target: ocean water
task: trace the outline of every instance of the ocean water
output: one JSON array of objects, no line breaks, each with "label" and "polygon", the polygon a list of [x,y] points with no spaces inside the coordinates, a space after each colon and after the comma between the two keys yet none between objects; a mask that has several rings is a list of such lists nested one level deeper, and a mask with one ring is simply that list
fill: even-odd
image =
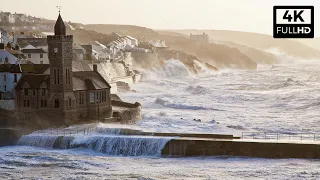
[{"label": "ocean water", "polygon": [[[126,93],[120,95],[123,100],[128,101],[140,101],[143,107],[143,120],[138,122],[137,126],[144,128],[162,132],[195,132],[218,133],[231,133],[235,135],[239,135],[245,131],[251,131],[275,133],[320,133],[320,113],[320,61],[313,61],[290,61],[284,64],[270,65],[260,65],[256,71],[236,70],[224,70],[217,72],[204,71],[201,75],[193,75],[182,65],[177,62],[169,62],[167,66],[162,70],[150,71],[144,72],[145,78],[143,82],[131,86],[137,93]],[[195,121],[193,119],[201,119],[201,122]],[[174,69],[172,64],[179,68]]]},{"label": "ocean water", "polygon": [[[166,61],[162,69],[143,71],[144,78],[142,82],[132,85],[135,92],[119,94],[123,100],[132,102],[139,101],[143,107],[143,119],[135,125],[128,127],[148,131],[167,132],[206,133],[216,133],[240,135],[247,131],[278,133],[320,133],[320,110],[320,61],[292,61],[275,65],[260,65],[256,71],[236,70],[224,70],[217,72],[213,72],[204,68],[200,75],[194,75],[182,64],[176,60]],[[17,146],[0,148],[0,179],[137,179],[141,180],[152,179],[298,179],[320,179],[320,160],[250,158],[224,157],[167,158],[160,156],[161,149],[170,138],[145,137],[137,136],[127,137],[121,135],[119,128],[107,129],[108,125],[101,124],[95,133],[89,136],[78,135],[74,138],[68,137],[59,140],[59,144],[54,143],[60,138],[54,135],[43,135],[35,133],[22,138]]]},{"label": "ocean water", "polygon": [[81,149],[62,150],[46,149],[21,146],[15,147],[5,147],[0,149],[0,179],[58,179],[69,180],[88,179],[92,180],[111,179],[145,180],[168,179],[206,180],[229,179],[235,180],[242,179],[248,179],[252,180],[261,179],[266,179],[270,180],[279,179],[297,180],[306,179],[311,179],[315,180],[320,178],[320,160],[286,159],[277,160],[273,159],[240,158],[216,157],[180,158],[141,157],[107,156],[104,154],[93,151]]}]

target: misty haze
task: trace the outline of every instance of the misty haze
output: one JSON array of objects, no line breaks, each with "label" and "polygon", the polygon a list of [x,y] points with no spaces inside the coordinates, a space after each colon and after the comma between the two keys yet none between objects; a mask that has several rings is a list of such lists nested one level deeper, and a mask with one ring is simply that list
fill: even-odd
[{"label": "misty haze", "polygon": [[[43,1],[37,0],[21,1],[2,2],[0,9],[0,179],[136,179],[140,180],[167,179],[320,179],[320,92],[320,48],[318,10],[319,2],[310,0],[304,1],[290,0],[259,2],[252,0],[235,1],[207,0],[196,1],[168,0],[159,1],[151,0],[132,1],[126,0],[98,0],[83,2],[72,0]],[[273,38],[273,6],[313,5],[315,10],[314,38],[304,39]],[[292,33],[294,29],[279,27],[277,31]],[[308,29],[302,33],[310,33],[311,27],[299,29]]]}]

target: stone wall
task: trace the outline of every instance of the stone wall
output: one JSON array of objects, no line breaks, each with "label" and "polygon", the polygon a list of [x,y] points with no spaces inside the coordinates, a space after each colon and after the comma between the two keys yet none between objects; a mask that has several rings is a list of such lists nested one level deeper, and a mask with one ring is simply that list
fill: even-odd
[{"label": "stone wall", "polygon": [[15,108],[15,100],[0,100],[0,109],[10,110],[14,110]]},{"label": "stone wall", "polygon": [[[67,111],[64,115],[58,110],[54,109],[50,109],[42,110],[34,112],[26,112],[16,113],[17,121],[20,125],[20,127],[33,127],[37,129],[47,128],[60,127],[76,124],[87,123],[93,122],[99,120],[97,119],[110,118],[112,115],[112,109],[108,106],[100,106],[98,111],[98,106],[94,106],[89,108],[90,109],[85,108]],[[99,116],[98,114],[99,111]]]},{"label": "stone wall", "polygon": [[183,139],[174,139],[168,142],[162,151],[162,155],[175,156],[219,156],[223,155],[232,156],[258,157],[265,158],[306,158],[315,159],[320,158],[320,145],[318,144],[281,143],[275,142],[246,142],[242,141],[222,140],[196,140],[188,139],[190,140]]},{"label": "stone wall", "polygon": [[22,132],[18,129],[12,129],[6,128],[8,129],[1,129],[0,127],[0,147],[2,146],[15,145],[17,141],[18,141],[22,134],[21,134]]}]

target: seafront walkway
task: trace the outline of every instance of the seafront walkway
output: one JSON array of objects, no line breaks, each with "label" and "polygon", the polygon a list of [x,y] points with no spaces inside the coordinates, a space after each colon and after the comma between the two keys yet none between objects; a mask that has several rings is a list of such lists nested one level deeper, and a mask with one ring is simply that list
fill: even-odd
[{"label": "seafront walkway", "polygon": [[[34,132],[27,136],[55,136],[58,140],[66,137],[67,139],[79,137],[86,136],[101,139],[109,139],[114,137],[114,141],[120,141],[122,136],[125,140],[129,135],[131,139],[139,139],[156,137],[155,141],[162,140],[161,136],[168,141],[161,151],[161,155],[167,157],[213,156],[229,156],[250,157],[273,158],[295,158],[320,159],[320,136],[316,134],[311,134],[301,133],[291,134],[251,132],[244,132],[241,136],[237,136],[221,134],[200,134],[178,133],[169,133],[145,132],[141,130],[128,128],[115,128],[101,127],[93,124],[84,127],[82,126],[62,129],[42,130]],[[47,137],[45,137],[51,139],[53,138]]]},{"label": "seafront walkway", "polygon": [[58,129],[40,130],[33,133],[39,135],[58,135],[62,136],[73,135],[80,135],[89,136],[95,133],[102,133],[104,132],[112,134],[123,135],[144,135],[148,136],[179,137],[199,138],[218,139],[228,139],[246,141],[253,141],[251,140],[258,141],[264,141],[287,142],[311,142],[320,143],[320,134],[312,133],[285,133],[263,132],[242,132],[241,136],[237,136],[224,134],[188,133],[175,133],[153,132],[148,132],[134,129],[126,128],[100,128],[94,125],[91,125],[87,127],[83,127],[68,129]]}]

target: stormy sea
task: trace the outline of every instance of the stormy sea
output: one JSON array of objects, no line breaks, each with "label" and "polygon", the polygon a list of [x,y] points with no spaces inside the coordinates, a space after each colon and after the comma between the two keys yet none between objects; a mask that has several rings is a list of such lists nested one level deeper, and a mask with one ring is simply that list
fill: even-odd
[{"label": "stormy sea", "polygon": [[[142,81],[131,86],[132,92],[119,94],[123,100],[132,102],[139,101],[143,108],[143,119],[130,127],[140,130],[160,132],[208,133],[231,134],[239,136],[244,132],[290,133],[294,134],[301,133],[311,134],[320,132],[320,73],[320,61],[307,60],[297,60],[271,65],[259,65],[256,71],[227,69],[213,72],[204,68],[200,74],[192,74],[179,60],[169,60],[164,64],[162,69],[142,71],[143,77]],[[162,179],[297,179],[320,179],[320,160],[290,159],[275,159],[232,157],[221,156],[217,157],[173,158],[161,157],[161,150],[171,137],[122,136],[117,128],[113,128],[106,124],[99,124],[95,132],[90,135],[80,135],[75,138],[65,137],[58,140],[60,145],[56,144],[58,136],[53,135],[35,133],[22,137],[16,146],[4,147],[0,148],[0,179],[137,179],[141,180]]]}]

